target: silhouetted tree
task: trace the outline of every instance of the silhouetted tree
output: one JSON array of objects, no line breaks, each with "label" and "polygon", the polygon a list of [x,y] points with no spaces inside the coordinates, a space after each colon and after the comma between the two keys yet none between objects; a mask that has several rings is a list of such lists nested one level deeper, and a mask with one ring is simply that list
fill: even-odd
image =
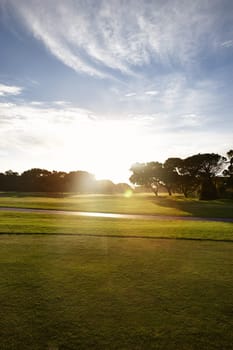
[{"label": "silhouetted tree", "polygon": [[157,162],[149,162],[147,163],[136,163],[131,167],[130,171],[134,172],[133,173],[130,178],[130,181],[134,184],[138,185],[142,185],[152,190],[157,197],[158,193],[159,185],[161,183],[162,165],[161,163]]},{"label": "silhouetted tree", "polygon": [[132,191],[132,187],[129,184],[125,183],[119,183],[115,185],[115,191],[118,193],[125,193],[130,190]]},{"label": "silhouetted tree", "polygon": [[[186,197],[197,190],[199,187],[199,199],[215,199],[218,195],[216,185],[216,176],[222,172],[226,161],[226,158],[214,153],[206,153],[204,154],[198,154],[190,156],[185,159],[175,158],[169,158],[162,164],[158,162],[142,163],[136,163],[130,169],[133,173],[130,178],[131,182],[138,185],[143,185],[149,188],[151,188],[156,195],[158,194],[158,189],[159,185],[163,185],[167,190],[170,196],[175,191],[182,192]],[[230,160],[230,164],[227,173],[229,177],[232,170],[232,160]],[[228,157],[232,157],[232,153],[230,152]]]},{"label": "silhouetted tree", "polygon": [[97,181],[96,182],[96,193],[111,194],[115,193],[116,191],[116,186],[112,181],[108,180],[99,180]]},{"label": "silhouetted tree", "polygon": [[172,195],[172,192],[178,191],[180,190],[179,185],[179,176],[177,168],[180,165],[181,159],[177,158],[168,158],[164,163],[160,172],[160,182],[166,189],[169,195]]},{"label": "silhouetted tree", "polygon": [[6,171],[6,172],[1,174],[0,179],[0,189],[4,191],[18,191],[19,189],[19,181],[20,177],[18,173],[11,170]]},{"label": "silhouetted tree", "polygon": [[94,175],[89,173],[85,171],[73,171],[65,175],[64,179],[66,191],[70,192],[85,193],[92,193],[95,187],[95,183],[96,181]]},{"label": "silhouetted tree", "polygon": [[226,158],[218,154],[212,153],[206,153],[204,154],[197,154],[187,158],[184,161],[185,167],[191,178],[196,180],[200,187],[200,193],[199,198],[208,200],[211,199],[215,199],[218,197],[216,185],[215,181],[215,177],[220,173],[221,173],[225,164]]},{"label": "silhouetted tree", "polygon": [[66,172],[58,171],[53,171],[51,175],[50,175],[48,180],[49,180],[50,191],[53,192],[65,192],[65,180]]},{"label": "silhouetted tree", "polygon": [[35,168],[31,169],[23,172],[21,176],[21,188],[23,191],[40,192],[50,192],[49,179],[50,175],[51,177],[51,172],[45,169]]},{"label": "silhouetted tree", "polygon": [[227,169],[224,170],[223,174],[226,178],[226,188],[229,189],[233,189],[233,150],[231,150],[227,152],[227,156],[228,160],[227,162],[228,166]]}]

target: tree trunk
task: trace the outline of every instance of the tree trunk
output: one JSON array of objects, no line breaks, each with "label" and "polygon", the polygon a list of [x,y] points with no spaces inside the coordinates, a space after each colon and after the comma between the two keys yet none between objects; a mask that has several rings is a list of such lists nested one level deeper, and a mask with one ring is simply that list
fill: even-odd
[{"label": "tree trunk", "polygon": [[158,186],[153,185],[152,187],[151,185],[151,188],[156,197],[158,197]]},{"label": "tree trunk", "polygon": [[170,197],[172,194],[172,192],[170,186],[166,186],[166,189]]},{"label": "tree trunk", "polygon": [[199,199],[202,200],[214,200],[218,198],[217,190],[216,186],[211,178],[206,178],[208,179],[204,179],[201,184],[201,188],[200,195]]}]

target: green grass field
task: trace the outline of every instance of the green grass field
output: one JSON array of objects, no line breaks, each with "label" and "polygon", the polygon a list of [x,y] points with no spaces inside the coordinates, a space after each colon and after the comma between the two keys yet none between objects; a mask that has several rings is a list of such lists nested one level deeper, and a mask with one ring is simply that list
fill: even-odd
[{"label": "green grass field", "polygon": [[[74,350],[78,349],[135,350],[153,349],[160,350],[231,350],[233,341],[233,302],[232,298],[233,282],[233,223],[172,220],[140,220],[82,217],[64,215],[0,211],[0,349],[7,350]],[[132,213],[145,213],[163,215],[191,215],[219,217],[232,217],[232,203],[226,201],[200,202],[193,200],[185,200],[178,197],[172,199],[165,197],[155,199],[151,196],[139,195],[129,199],[122,196],[86,196],[57,198],[11,194],[0,197],[0,205],[41,208]]]},{"label": "green grass field", "polygon": [[233,201],[227,200],[205,201],[200,201],[196,199],[186,199],[181,196],[175,196],[170,198],[167,196],[162,196],[156,199],[154,195],[146,194],[138,194],[126,199],[123,195],[85,195],[75,196],[67,195],[67,196],[56,194],[52,196],[37,194],[11,193],[1,193],[0,198],[0,206],[31,208],[57,209],[68,210],[107,212],[121,213],[142,214],[167,215],[182,216],[220,217],[233,217]]},{"label": "green grass field", "polygon": [[232,349],[233,337],[232,329],[233,247],[232,243],[165,240],[151,240],[63,236],[33,235],[26,236],[2,235],[0,239],[0,342],[2,350],[29,350],[60,349],[64,350],[89,349],[152,349],[181,350]]},{"label": "green grass field", "polygon": [[223,240],[233,241],[233,223],[209,222],[201,222],[176,220],[138,220],[101,218],[79,217],[64,215],[33,213],[5,212],[0,212],[0,233],[29,233],[71,234],[110,236],[121,236],[173,238]]}]

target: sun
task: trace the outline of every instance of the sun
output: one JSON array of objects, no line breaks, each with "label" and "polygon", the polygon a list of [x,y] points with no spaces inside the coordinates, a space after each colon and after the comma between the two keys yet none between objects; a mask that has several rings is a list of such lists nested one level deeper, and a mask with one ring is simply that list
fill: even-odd
[{"label": "sun", "polygon": [[63,137],[65,140],[61,148],[59,159],[64,163],[64,167],[74,170],[79,169],[90,171],[95,175],[97,179],[110,179],[115,182],[124,182],[128,180],[129,174],[129,169],[131,165],[134,152],[138,137],[138,133],[131,123],[119,121],[105,121],[77,123],[76,124],[63,129]]},{"label": "sun", "polygon": [[[123,182],[129,182],[130,173],[129,169],[134,162],[155,159],[156,155],[156,150],[160,151],[162,147],[158,147],[160,141],[159,137],[151,139],[141,125],[129,120],[98,120],[94,121],[84,120],[75,122],[68,126],[63,125],[61,130],[63,142],[60,148],[58,161],[61,167],[61,162],[64,164],[62,169],[71,170],[85,170],[94,174],[97,179],[109,179],[116,183]],[[153,146],[157,143],[157,147]]]}]

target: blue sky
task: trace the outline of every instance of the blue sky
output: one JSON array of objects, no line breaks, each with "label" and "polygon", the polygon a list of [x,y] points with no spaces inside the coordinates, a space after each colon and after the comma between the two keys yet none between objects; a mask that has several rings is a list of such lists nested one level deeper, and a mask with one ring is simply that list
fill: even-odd
[{"label": "blue sky", "polygon": [[196,1],[108,0],[75,0],[0,0],[0,141],[1,171],[12,169],[20,171],[34,167],[61,170],[81,169],[91,171],[99,178],[110,178],[115,181],[127,181],[130,165],[136,161],[164,160],[171,155],[183,157],[199,152],[216,152],[225,154],[233,145],[233,2],[229,0]]}]

